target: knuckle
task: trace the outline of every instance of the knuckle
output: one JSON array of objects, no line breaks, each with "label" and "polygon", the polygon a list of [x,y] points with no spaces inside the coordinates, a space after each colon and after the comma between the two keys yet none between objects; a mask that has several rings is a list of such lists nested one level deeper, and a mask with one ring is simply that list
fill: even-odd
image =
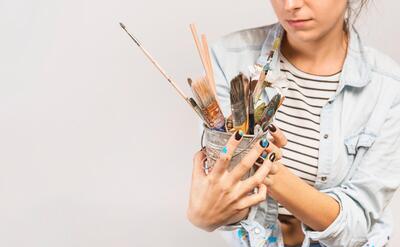
[{"label": "knuckle", "polygon": [[223,154],[225,155],[222,155],[218,158],[223,162],[230,162],[232,158],[232,155],[228,154]]},{"label": "knuckle", "polygon": [[232,186],[229,185],[231,184],[226,183],[222,183],[220,187],[221,192],[224,194],[230,194],[232,190]]},{"label": "knuckle", "polygon": [[273,185],[273,178],[269,177],[266,177],[264,181],[264,183],[266,186],[270,186]]},{"label": "knuckle", "polygon": [[237,165],[239,169],[247,170],[251,168],[252,166],[252,164],[246,160],[241,160],[243,161],[240,161],[238,165]]},{"label": "knuckle", "polygon": [[263,181],[263,177],[259,176],[257,176],[253,178],[253,185],[258,185],[262,183]]}]

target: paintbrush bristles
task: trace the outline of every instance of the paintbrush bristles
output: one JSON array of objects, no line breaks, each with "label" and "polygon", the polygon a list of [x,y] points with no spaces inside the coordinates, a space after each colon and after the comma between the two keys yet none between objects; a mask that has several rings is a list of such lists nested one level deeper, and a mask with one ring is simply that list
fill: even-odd
[{"label": "paintbrush bristles", "polygon": [[187,78],[187,81],[190,88],[192,87],[193,82],[191,78]]},{"label": "paintbrush bristles", "polygon": [[214,128],[219,129],[224,129],[225,124],[225,120],[221,110],[215,96],[212,91],[209,83],[206,78],[202,78],[191,83],[191,87],[194,95],[198,104],[202,111],[206,121]]},{"label": "paintbrush bristles", "polygon": [[201,107],[203,108],[210,104],[213,101],[215,101],[215,98],[210,88],[210,86],[206,78],[202,78],[193,82],[192,83],[192,89],[195,96],[196,100],[200,106]]},{"label": "paintbrush bristles", "polygon": [[231,86],[230,94],[230,98],[232,114],[233,125],[236,130],[241,130],[245,133],[247,133],[248,127],[247,101],[246,103],[247,96],[245,94],[245,84],[248,84],[248,79],[241,73],[233,79],[232,79],[230,84]]},{"label": "paintbrush bristles", "polygon": [[233,79],[232,80],[230,84],[231,85],[231,89],[230,96],[231,104],[235,104],[241,101],[244,101],[245,97],[244,96],[244,86],[242,74],[240,74]]},{"label": "paintbrush bristles", "polygon": [[217,101],[218,103],[218,99],[216,96],[216,92],[215,81],[213,71],[212,64],[210,56],[208,44],[206,36],[202,33],[200,42],[196,26],[195,24],[190,24],[190,27],[195,44],[203,65],[207,80],[214,95],[215,95]]}]

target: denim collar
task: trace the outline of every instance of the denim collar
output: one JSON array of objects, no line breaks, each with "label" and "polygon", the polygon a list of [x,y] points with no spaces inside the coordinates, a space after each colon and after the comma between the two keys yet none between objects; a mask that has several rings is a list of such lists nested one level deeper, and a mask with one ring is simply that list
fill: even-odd
[{"label": "denim collar", "polygon": [[[342,71],[340,81],[339,87],[336,93],[339,93],[345,86],[356,87],[364,87],[370,82],[371,78],[371,68],[367,61],[365,52],[359,34],[354,26],[351,26],[349,34],[349,42],[348,49]],[[264,66],[267,60],[267,56],[272,48],[273,43],[276,38],[283,35],[284,31],[283,27],[278,23],[273,25],[269,31],[265,40],[262,47],[260,56],[257,60],[257,64],[260,66]],[[275,53],[271,65],[271,70],[276,72],[280,70],[280,64],[279,59],[280,53]],[[271,79],[275,77],[272,75]]]}]

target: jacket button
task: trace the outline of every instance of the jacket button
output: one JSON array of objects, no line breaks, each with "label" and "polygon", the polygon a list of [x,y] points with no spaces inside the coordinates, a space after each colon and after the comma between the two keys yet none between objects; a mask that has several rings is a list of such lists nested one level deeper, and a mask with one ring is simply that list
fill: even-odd
[{"label": "jacket button", "polygon": [[259,228],[255,228],[254,230],[255,234],[260,234],[261,230]]},{"label": "jacket button", "polygon": [[322,182],[323,181],[326,181],[328,179],[326,178],[328,177],[325,176],[321,177]]},{"label": "jacket button", "polygon": [[326,134],[324,135],[324,139],[326,139],[330,136],[327,134]]}]

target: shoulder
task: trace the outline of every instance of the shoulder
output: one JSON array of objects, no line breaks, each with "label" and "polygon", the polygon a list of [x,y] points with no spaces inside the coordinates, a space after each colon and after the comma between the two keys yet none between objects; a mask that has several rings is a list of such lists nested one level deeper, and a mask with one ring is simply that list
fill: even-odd
[{"label": "shoulder", "polygon": [[382,77],[386,79],[385,81],[390,81],[400,85],[400,67],[398,63],[393,59],[389,56],[371,47],[365,46],[364,49],[366,57],[367,62],[370,67],[372,73],[378,76]]},{"label": "shoulder", "polygon": [[385,91],[391,91],[393,98],[396,102],[400,102],[400,65],[393,59],[389,56],[371,47],[365,46],[364,49],[366,57],[367,62],[371,70],[372,76],[372,80],[378,83],[383,87]]},{"label": "shoulder", "polygon": [[250,66],[254,65],[259,57],[264,43],[268,34],[276,24],[273,25],[244,29],[224,35],[211,44],[211,55],[215,69],[225,76],[225,80],[228,81],[240,72],[248,74]]},{"label": "shoulder", "polygon": [[214,48],[223,49],[227,51],[233,51],[243,49],[261,49],[262,45],[264,42],[268,33],[276,24],[272,24],[270,25],[264,26],[244,29],[237,31],[224,35],[215,41],[212,46]]}]

